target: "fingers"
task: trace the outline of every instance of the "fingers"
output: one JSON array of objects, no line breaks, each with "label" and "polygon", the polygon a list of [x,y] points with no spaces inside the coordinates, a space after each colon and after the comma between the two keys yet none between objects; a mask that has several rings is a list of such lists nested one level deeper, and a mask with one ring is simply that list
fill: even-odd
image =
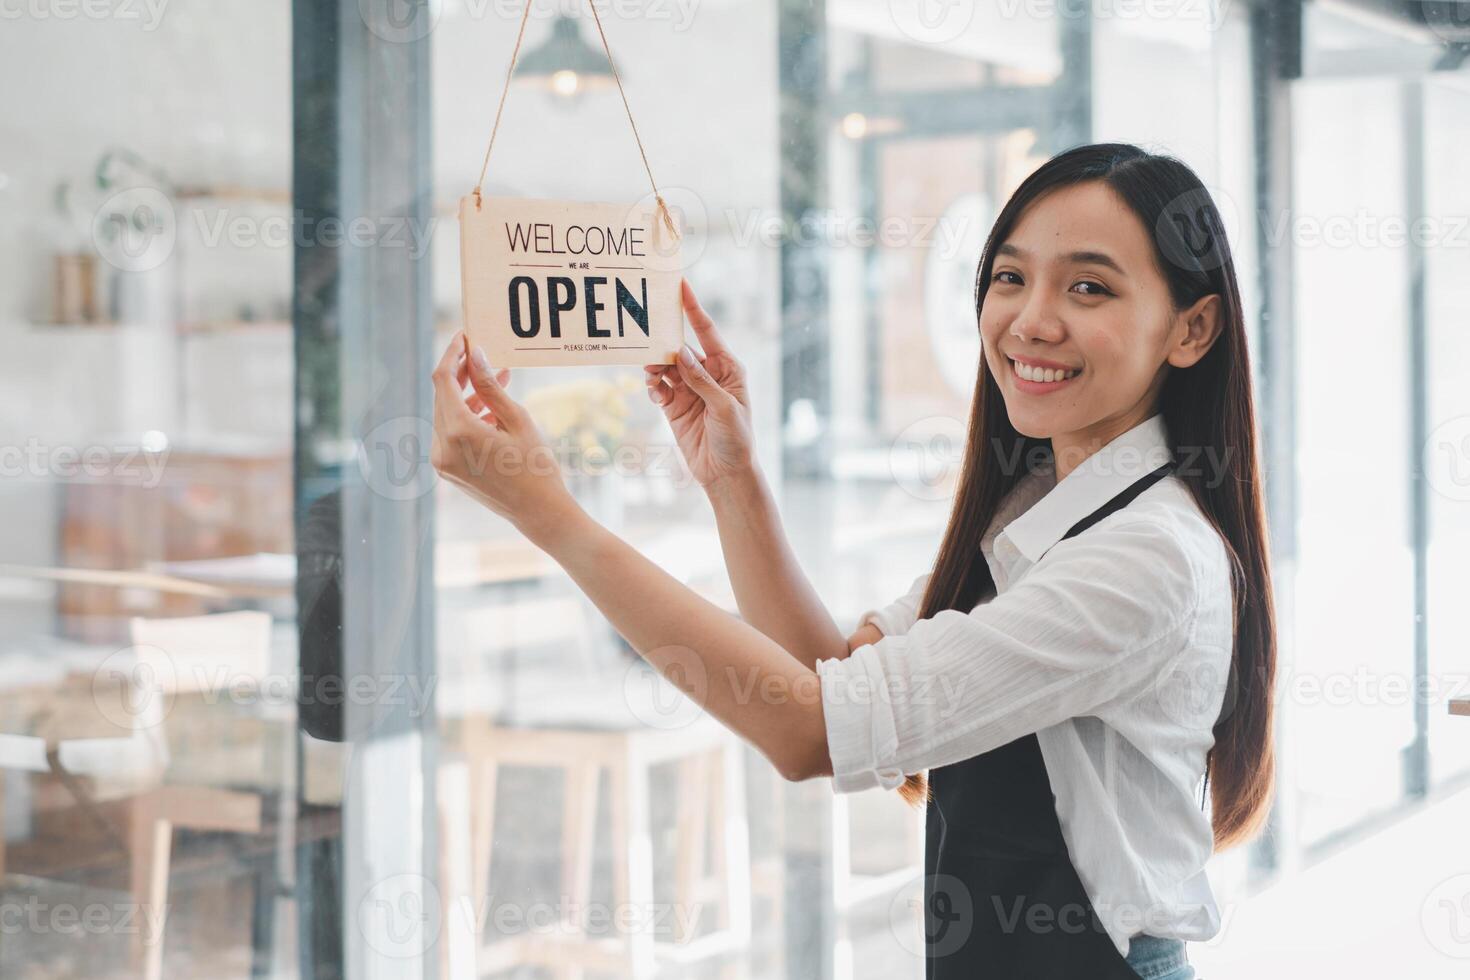
[{"label": "fingers", "polygon": [[710,375],[695,355],[693,349],[686,344],[680,349],[677,368],[680,376],[692,391],[707,405],[714,406],[732,397]]},{"label": "fingers", "polygon": [[650,373],[645,374],[645,382],[648,395],[655,404],[662,406],[673,393],[664,383],[662,376]]},{"label": "fingers", "polygon": [[666,407],[673,395],[686,386],[674,364],[659,364],[657,365],[645,365],[645,384],[650,398],[654,403]]},{"label": "fingers", "polygon": [[471,350],[468,358],[470,383],[484,404],[500,422],[512,426],[519,425],[524,422],[524,413],[522,408],[505,390],[497,375],[505,373],[503,368],[499,373],[492,369],[483,350],[477,346]]},{"label": "fingers", "polygon": [[731,353],[720,337],[714,323],[699,303],[687,279],[681,279],[681,299],[684,310],[705,354]]},{"label": "fingers", "polygon": [[[488,406],[483,398],[476,392],[472,391],[465,402],[472,411],[483,418]],[[456,378],[461,388],[469,382],[469,363],[468,358],[461,360]],[[496,370],[495,376],[503,388],[508,383],[510,368],[503,367]],[[489,420],[493,422],[493,413]]]},{"label": "fingers", "polygon": [[462,350],[461,334],[457,333],[448,346],[431,376],[435,389],[435,420],[442,425],[469,421],[478,422],[479,420],[466,403],[457,376],[459,372],[458,356]]}]

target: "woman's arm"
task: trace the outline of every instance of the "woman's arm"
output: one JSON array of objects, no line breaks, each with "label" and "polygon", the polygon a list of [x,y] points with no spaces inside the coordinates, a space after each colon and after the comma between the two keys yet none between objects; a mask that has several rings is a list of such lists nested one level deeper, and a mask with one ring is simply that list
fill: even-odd
[{"label": "woman's arm", "polygon": [[753,468],[748,476],[727,478],[708,488],[731,583],[742,617],[797,657],[805,666],[814,669],[818,659],[847,657],[852,648],[803,572],[784,532],[778,509],[761,470]]},{"label": "woman's arm", "polygon": [[[587,515],[566,488],[557,459],[527,411],[506,392],[480,350],[459,352],[463,337],[457,334],[433,375],[435,420],[431,462],[440,475],[510,522],[560,564],[634,649],[714,716],[761,751],[788,780],[830,770],[821,688],[808,651],[796,656],[752,626],[728,614],[683,585]],[[467,397],[461,386],[468,380],[476,392]]]},{"label": "woman's arm", "polygon": [[812,651],[784,648],[757,628],[726,613],[671,576],[584,512],[579,506],[522,528],[529,539],[559,563],[632,647],[667,678],[737,734],[749,741],[788,779],[797,780],[830,770],[820,688],[816,673],[807,664],[818,659]]},{"label": "woman's arm", "polygon": [[778,508],[755,459],[746,372],[685,280],[680,286],[683,308],[704,352],[674,365],[645,365],[650,398],[662,408],[688,467],[710,497],[735,598],[743,618],[812,668],[818,659],[846,657],[847,649],[841,631],[802,571],[784,533]]},{"label": "woman's arm", "polygon": [[875,643],[882,639],[884,635],[881,629],[871,622],[865,624],[846,639],[847,651],[849,655],[859,647]]}]

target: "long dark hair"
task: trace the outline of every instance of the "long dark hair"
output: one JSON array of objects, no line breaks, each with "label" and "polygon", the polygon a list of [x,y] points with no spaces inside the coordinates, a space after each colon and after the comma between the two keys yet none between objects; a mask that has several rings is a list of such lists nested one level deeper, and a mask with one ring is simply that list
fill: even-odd
[{"label": "long dark hair", "polygon": [[[1080,145],[1051,158],[1022,182],[998,216],[984,249],[976,281],[977,330],[997,247],[1007,240],[1025,207],[1053,190],[1093,180],[1102,181],[1122,199],[1148,230],[1176,311],[1214,293],[1220,297],[1221,334],[1193,367],[1168,369],[1157,404],[1178,461],[1183,446],[1220,465],[1221,473],[1203,472],[1200,466],[1180,466],[1176,471],[1223,540],[1231,563],[1235,641],[1224,706],[1213,728],[1215,743],[1207,757],[1205,777],[1216,851],[1245,842],[1255,835],[1268,815],[1274,783],[1273,705],[1276,659],[1275,620],[1248,353],[1237,279],[1220,213],[1196,174],[1181,161],[1127,144]],[[1026,467],[1001,464],[1050,452],[1049,440],[1022,436],[1011,424],[999,387],[982,355],[972,404],[965,457],[949,522],[919,612],[924,619],[948,608],[966,612],[995,594],[995,583],[977,546],[1006,495],[1026,475]],[[930,795],[924,774],[909,775],[898,790],[909,803],[922,804]]]}]

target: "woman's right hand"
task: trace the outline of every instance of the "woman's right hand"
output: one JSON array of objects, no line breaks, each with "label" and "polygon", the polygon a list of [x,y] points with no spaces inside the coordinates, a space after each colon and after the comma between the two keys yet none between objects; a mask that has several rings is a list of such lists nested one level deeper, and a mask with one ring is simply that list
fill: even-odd
[{"label": "woman's right hand", "polygon": [[755,461],[749,397],[744,368],[721,339],[712,320],[700,306],[687,280],[681,280],[681,299],[687,317],[705,353],[698,354],[686,343],[676,364],[645,365],[645,379],[650,399],[664,410],[685,461],[700,485],[708,491],[723,480],[744,477],[754,471]]}]

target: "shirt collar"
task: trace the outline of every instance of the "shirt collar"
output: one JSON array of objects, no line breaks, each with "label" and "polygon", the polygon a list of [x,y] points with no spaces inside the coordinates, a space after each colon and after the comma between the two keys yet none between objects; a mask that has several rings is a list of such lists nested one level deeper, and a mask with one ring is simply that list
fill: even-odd
[{"label": "shirt collar", "polygon": [[1171,458],[1163,415],[1156,413],[1106,444],[1081,462],[1032,506],[1008,524],[1002,533],[1033,564],[1079,521],[1095,511],[1137,480]]}]

